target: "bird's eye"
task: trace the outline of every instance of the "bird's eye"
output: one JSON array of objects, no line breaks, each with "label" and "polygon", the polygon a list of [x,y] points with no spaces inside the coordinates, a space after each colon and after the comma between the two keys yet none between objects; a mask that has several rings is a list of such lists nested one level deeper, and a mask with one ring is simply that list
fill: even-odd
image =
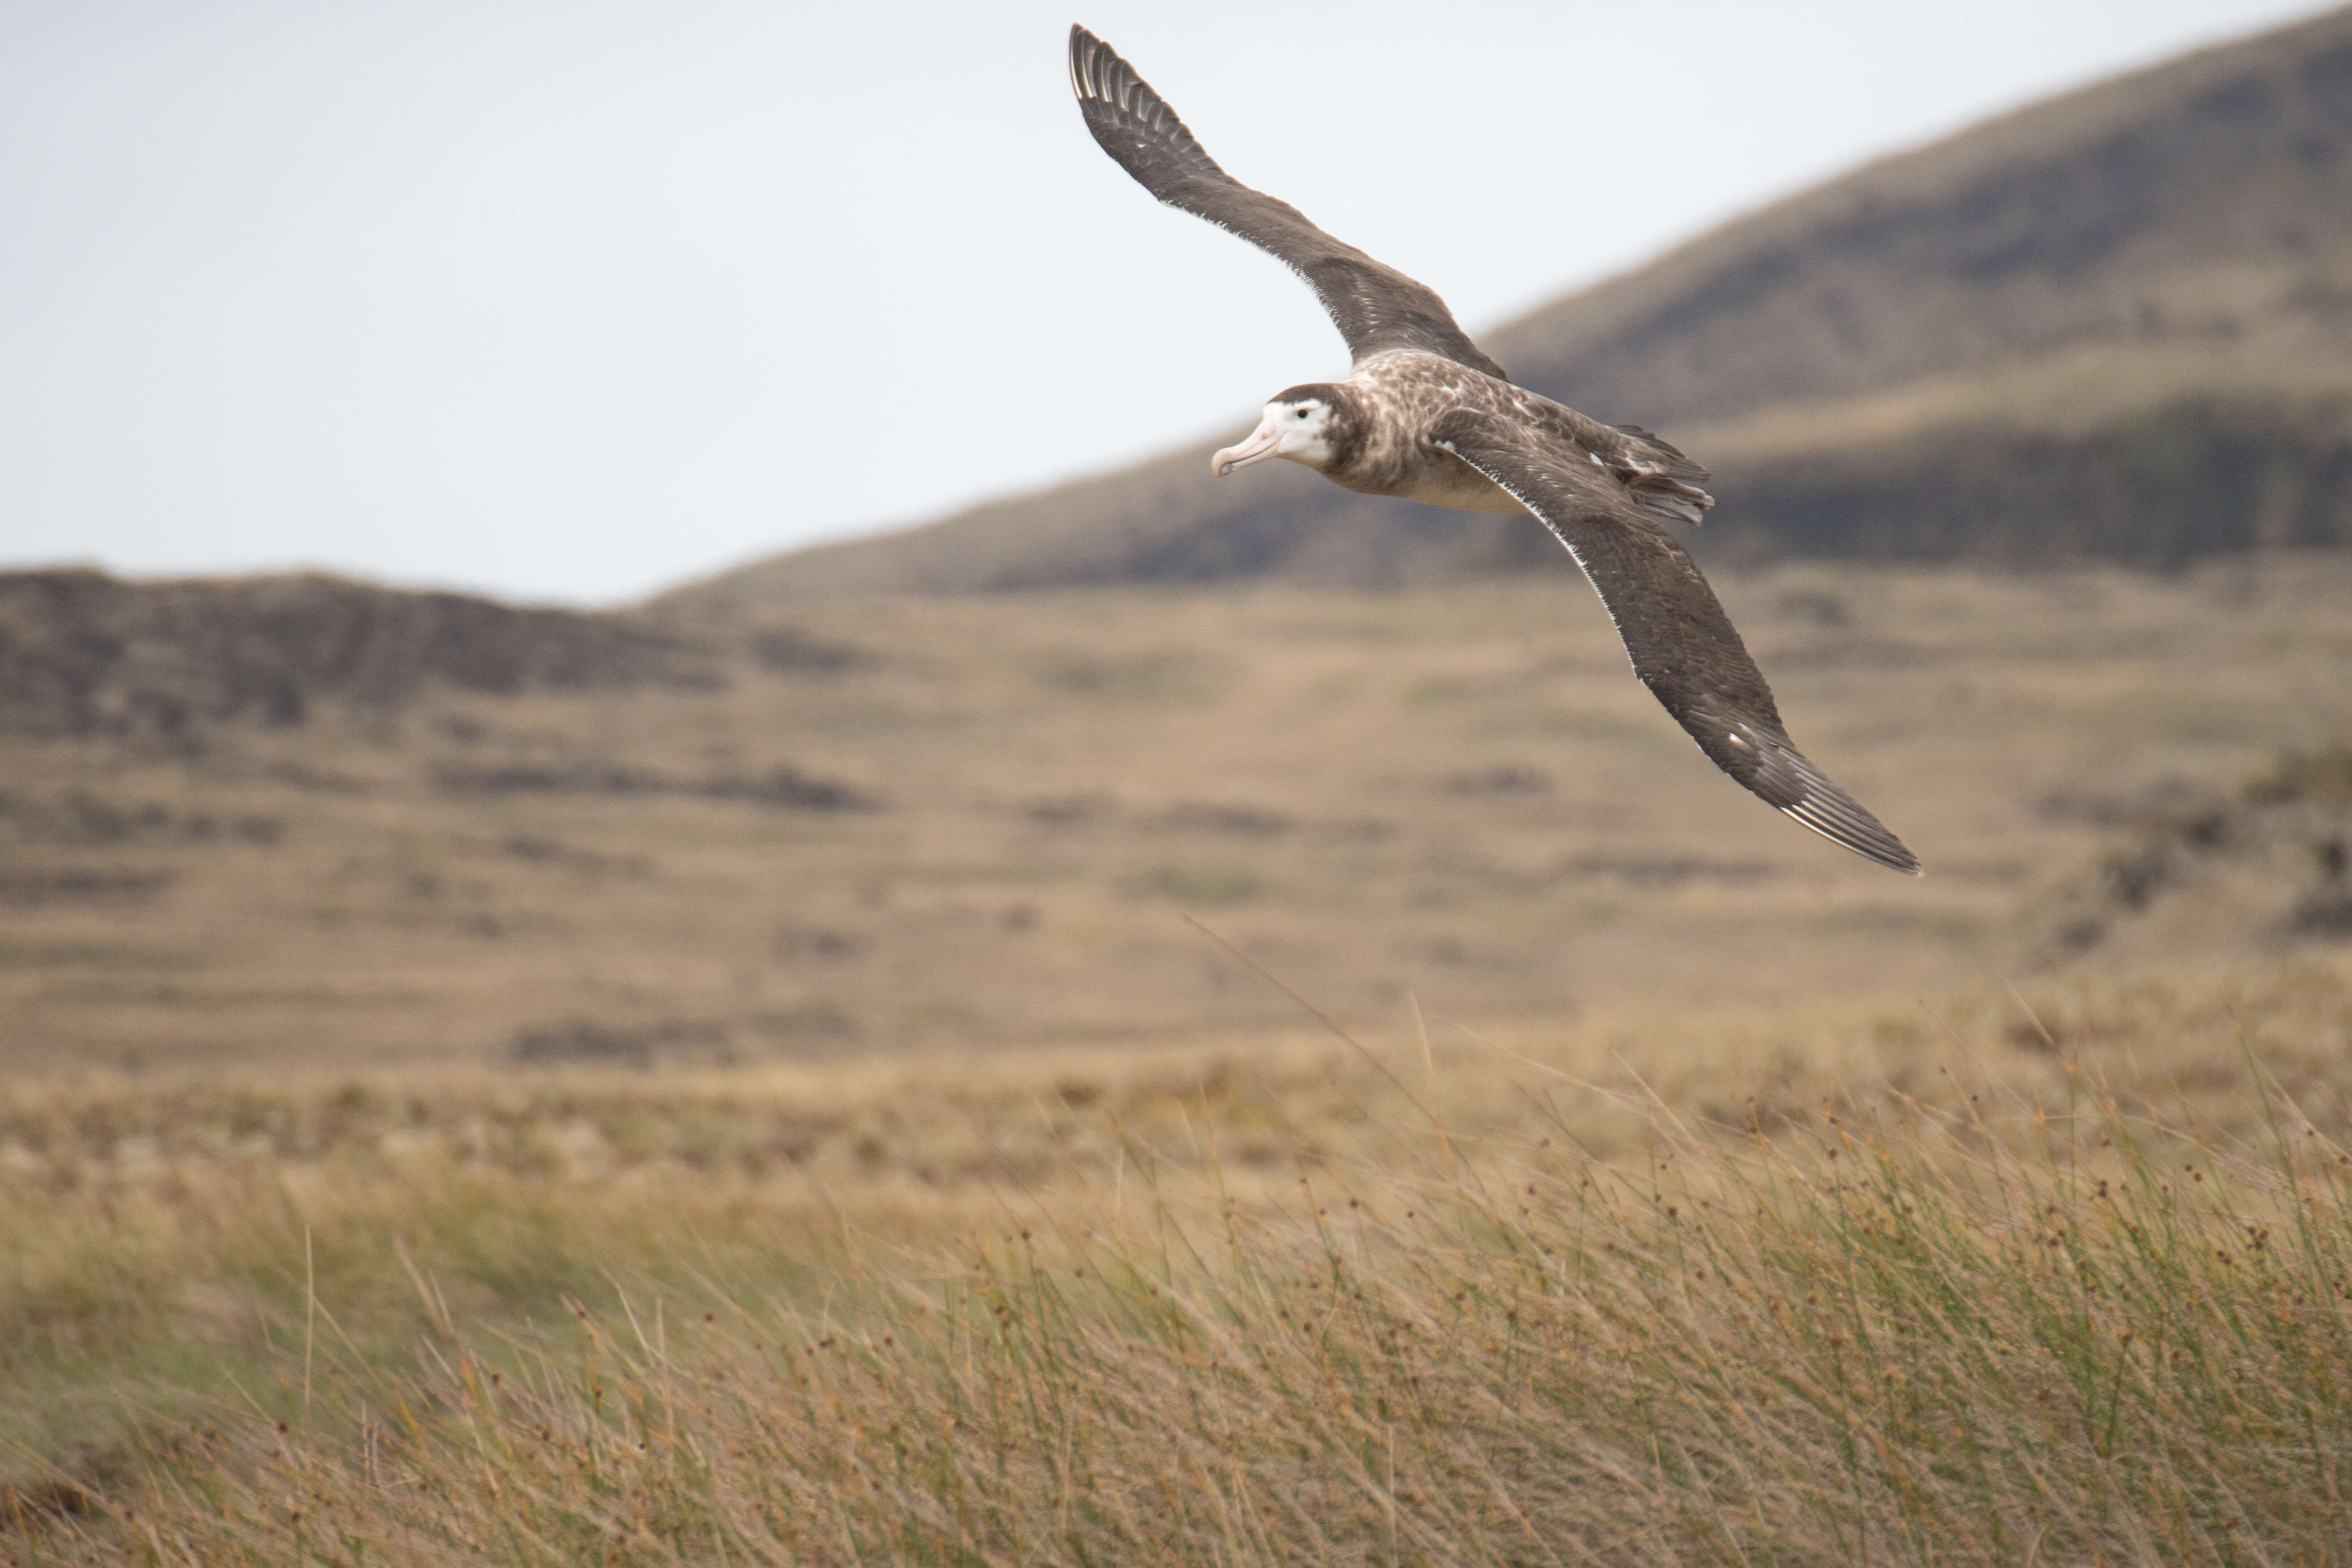
[{"label": "bird's eye", "polygon": [[1309,411],[1304,408],[1301,408],[1296,411],[1296,416],[1299,419],[1303,420],[1308,417]]}]

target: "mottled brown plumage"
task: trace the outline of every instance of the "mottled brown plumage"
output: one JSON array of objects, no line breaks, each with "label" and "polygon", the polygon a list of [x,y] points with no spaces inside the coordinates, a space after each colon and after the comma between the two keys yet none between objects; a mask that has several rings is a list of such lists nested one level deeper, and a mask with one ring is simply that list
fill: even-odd
[{"label": "mottled brown plumage", "polygon": [[1108,45],[1075,26],[1070,36],[1071,80],[1090,131],[1108,153],[1160,200],[1225,228],[1282,259],[1312,286],[1348,343],[1355,363],[1344,381],[1292,386],[1270,402],[1256,433],[1214,458],[1219,474],[1275,456],[1304,463],[1348,489],[1463,510],[1533,512],[1566,546],[1602,598],[1639,676],[1711,760],[1738,783],[1808,827],[1886,867],[1916,874],[1918,860],[1864,808],[1814,769],[1789,740],[1769,687],[1695,563],[1662,522],[1698,523],[1714,500],[1702,487],[1709,475],[1674,447],[1636,426],[1610,426],[1517,386],[1465,335],[1435,292],[1326,235],[1288,205],[1238,184],[1212,160],[1171,110]]}]

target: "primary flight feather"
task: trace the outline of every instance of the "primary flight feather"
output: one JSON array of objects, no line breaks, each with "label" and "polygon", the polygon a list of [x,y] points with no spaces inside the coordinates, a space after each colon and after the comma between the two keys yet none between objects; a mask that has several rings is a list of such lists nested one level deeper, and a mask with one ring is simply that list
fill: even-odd
[{"label": "primary flight feather", "polygon": [[1788,738],[1769,686],[1696,564],[1663,523],[1697,523],[1714,500],[1702,487],[1709,475],[1677,449],[1639,427],[1607,426],[1518,386],[1463,332],[1436,292],[1327,235],[1287,204],[1238,183],[1213,161],[1164,100],[1117,53],[1084,27],[1071,28],[1071,81],[1090,132],[1108,155],[1160,201],[1208,220],[1276,257],[1308,282],[1340,331],[1354,362],[1345,380],[1291,386],[1267,404],[1256,430],[1212,459],[1218,476],[1277,456],[1314,468],[1349,490],[1402,497],[1457,510],[1532,513],[1561,541],[1602,598],[1639,677],[1714,763],[1734,780],[1809,828],[1886,867],[1917,875],[1920,863],[1872,814],[1818,772]]}]

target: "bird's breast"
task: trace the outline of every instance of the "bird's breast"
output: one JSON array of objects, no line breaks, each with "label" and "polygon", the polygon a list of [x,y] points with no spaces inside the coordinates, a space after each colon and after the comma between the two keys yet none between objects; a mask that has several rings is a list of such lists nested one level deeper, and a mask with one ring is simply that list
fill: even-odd
[{"label": "bird's breast", "polygon": [[1460,510],[1507,513],[1526,510],[1521,503],[1474,468],[1449,453],[1432,448],[1425,450],[1404,476],[1404,486],[1391,492],[1423,503]]},{"label": "bird's breast", "polygon": [[1345,471],[1328,471],[1331,478],[1349,489],[1399,497],[1451,510],[1506,513],[1525,510],[1521,504],[1472,467],[1430,442],[1427,432],[1449,411],[1466,405],[1480,405],[1517,395],[1517,390],[1458,363],[1423,353],[1397,351],[1376,355],[1358,365],[1347,384],[1354,395],[1359,425]]}]

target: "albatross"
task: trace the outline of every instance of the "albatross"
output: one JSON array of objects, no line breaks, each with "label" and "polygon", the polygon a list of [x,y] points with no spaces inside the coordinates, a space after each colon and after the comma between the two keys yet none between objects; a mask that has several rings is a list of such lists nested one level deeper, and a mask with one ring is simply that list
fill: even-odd
[{"label": "albatross", "polygon": [[1323,232],[1291,205],[1235,181],[1209,155],[1171,109],[1119,55],[1083,26],[1073,26],[1068,47],[1071,81],[1088,129],[1106,153],[1160,202],[1209,221],[1276,257],[1308,284],[1335,322],[1353,359],[1345,379],[1292,385],[1266,403],[1255,430],[1212,458],[1219,478],[1276,457],[1311,468],[1344,488],[1464,510],[1532,513],[1561,542],[1601,598],[1640,679],[1711,760],[1737,783],[1811,830],[1891,869],[1918,875],[1918,859],[1867,810],[1818,771],[1790,741],[1769,688],[1698,568],[1667,526],[1697,525],[1715,501],[1702,487],[1710,474],[1662,438],[1634,426],[1608,426],[1519,386],[1463,332],[1436,292]]}]

